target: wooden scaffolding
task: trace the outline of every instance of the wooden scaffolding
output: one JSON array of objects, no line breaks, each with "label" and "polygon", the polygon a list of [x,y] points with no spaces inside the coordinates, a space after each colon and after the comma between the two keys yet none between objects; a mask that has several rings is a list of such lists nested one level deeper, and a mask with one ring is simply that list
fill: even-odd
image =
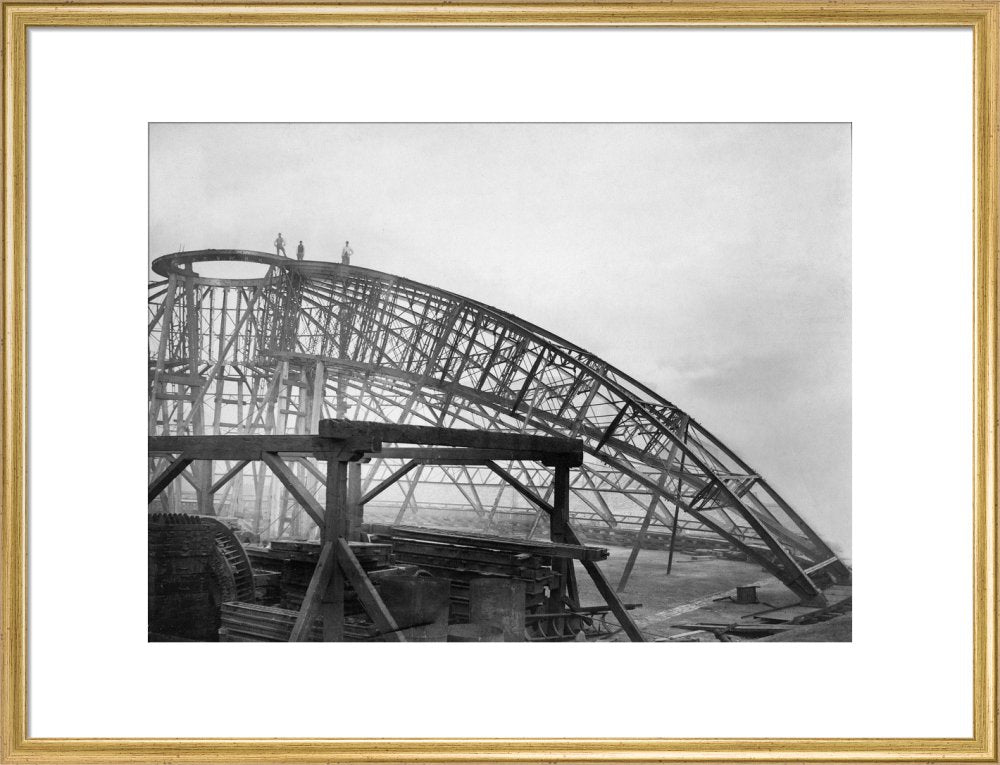
[{"label": "wooden scaffolding", "polygon": [[[149,456],[170,456],[170,462],[150,481],[148,495],[150,504],[190,463],[201,460],[231,460],[236,464],[210,488],[215,493],[252,461],[263,461],[320,529],[321,551],[291,636],[291,641],[304,641],[317,617],[322,617],[324,641],[344,640],[344,593],[349,583],[383,639],[404,642],[405,638],[349,545],[360,539],[364,505],[419,465],[480,465],[488,468],[549,517],[551,542],[582,546],[569,521],[570,470],[583,464],[583,443],[578,439],[501,432],[330,419],[319,421],[319,435],[285,435],[149,436]],[[595,561],[581,555],[580,561],[629,639],[642,642],[642,634]],[[535,462],[553,469],[552,500],[548,502],[496,463],[511,461]],[[568,556],[552,560],[559,575],[557,588],[549,598],[553,608],[580,606],[573,558]],[[291,469],[287,461],[305,457],[326,462],[325,503],[321,505]],[[376,457],[406,460],[400,469],[362,495],[360,489],[361,462]]]}]

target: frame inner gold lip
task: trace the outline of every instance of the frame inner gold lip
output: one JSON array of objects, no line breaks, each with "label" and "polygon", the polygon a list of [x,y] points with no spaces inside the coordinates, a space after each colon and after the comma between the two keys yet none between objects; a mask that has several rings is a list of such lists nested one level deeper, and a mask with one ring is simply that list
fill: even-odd
[{"label": "frame inner gold lip", "polygon": [[[8,3],[3,6],[4,72],[3,322],[2,515],[2,687],[0,691],[0,763],[180,762],[571,762],[709,761],[996,762],[997,702],[997,513],[997,227],[998,221],[997,118],[1000,1],[776,2],[590,3],[370,3],[366,4],[92,3],[88,4]],[[27,737],[25,534],[26,169],[27,33],[31,27],[316,26],[523,26],[874,27],[970,27],[973,31],[975,208],[974,231],[975,305],[974,336],[974,597],[973,738],[963,739],[171,739],[44,739]]]}]

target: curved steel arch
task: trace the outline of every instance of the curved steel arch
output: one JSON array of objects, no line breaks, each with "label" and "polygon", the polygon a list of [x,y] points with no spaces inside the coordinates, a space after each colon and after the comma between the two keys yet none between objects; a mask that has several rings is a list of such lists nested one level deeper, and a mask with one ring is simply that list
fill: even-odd
[{"label": "curved steel arch", "polygon": [[[588,457],[572,488],[585,507],[576,508],[574,518],[614,525],[625,518],[670,525],[679,509],[687,514],[677,521],[682,534],[714,533],[754,558],[804,598],[816,597],[827,583],[849,579],[850,572],[830,548],[762,477],[688,413],[589,352],[515,316],[475,300],[400,277],[354,266],[280,258],[264,253],[229,250],[206,250],[166,255],[154,261],[152,270],[166,279],[150,283],[150,433],[314,432],[319,418],[327,416],[493,428],[576,436],[585,440]],[[262,280],[202,279],[193,269],[198,262],[215,260],[245,260],[270,266]],[[450,480],[470,499],[477,485],[492,483],[482,471],[466,468],[459,477],[439,467],[411,480]],[[636,507],[611,506],[604,498],[610,492],[629,498]],[[530,481],[535,467],[519,465],[522,477]]]}]

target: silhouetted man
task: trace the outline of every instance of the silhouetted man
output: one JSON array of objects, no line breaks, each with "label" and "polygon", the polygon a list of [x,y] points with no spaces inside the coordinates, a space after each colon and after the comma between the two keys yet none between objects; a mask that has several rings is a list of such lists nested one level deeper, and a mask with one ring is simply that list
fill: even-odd
[{"label": "silhouetted man", "polygon": [[305,251],[304,246],[302,241],[300,239],[297,249],[297,258],[300,262],[304,259],[304,255]]},{"label": "silhouetted man", "polygon": [[349,241],[345,241],[345,245],[342,251],[342,264],[350,265],[350,259],[353,254],[353,251],[349,245]]},{"label": "silhouetted man", "polygon": [[276,247],[276,254],[287,258],[286,252],[284,247],[285,241],[282,236],[280,231],[273,245]]}]

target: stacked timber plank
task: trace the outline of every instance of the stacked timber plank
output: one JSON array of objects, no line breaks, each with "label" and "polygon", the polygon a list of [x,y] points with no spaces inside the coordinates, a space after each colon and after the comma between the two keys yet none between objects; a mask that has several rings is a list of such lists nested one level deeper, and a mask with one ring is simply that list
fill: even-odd
[{"label": "stacked timber plank", "polygon": [[[268,547],[250,546],[247,551],[254,569],[258,571],[273,571],[280,574],[280,580],[278,584],[279,596],[276,603],[280,608],[295,611],[300,608],[313,573],[318,561],[321,547],[319,543],[303,541],[273,540]],[[370,573],[391,567],[391,545],[351,542],[350,547],[364,569]],[[353,592],[348,591],[344,606],[348,614],[360,612],[360,606]]]},{"label": "stacked timber plank", "polygon": [[599,561],[607,559],[610,552],[605,548],[544,541],[510,538],[484,534],[458,533],[437,529],[418,527],[372,524],[365,526],[365,531],[377,537],[389,539],[394,548],[397,540],[409,539],[436,542],[458,546],[507,551],[518,554],[533,555],[549,561],[554,558]]},{"label": "stacked timber plank", "polygon": [[281,567],[282,556],[272,552],[269,546],[260,544],[252,545],[245,545],[245,549],[254,571],[267,571],[280,573]]},{"label": "stacked timber plank", "polygon": [[280,602],[281,596],[281,573],[278,571],[271,571],[263,569],[254,569],[253,573],[255,590],[255,602],[267,605],[276,605]]},{"label": "stacked timber plank", "polygon": [[[219,639],[224,642],[285,641],[289,639],[308,586],[318,562],[321,546],[314,542],[287,540],[274,540],[268,546],[252,545],[246,548],[255,572],[255,583],[258,589],[258,605],[232,601],[222,606]],[[395,565],[391,561],[391,545],[359,542],[350,542],[351,549],[376,589],[384,577],[414,575],[416,567]],[[345,591],[345,641],[379,640],[378,632],[366,614],[353,588],[348,584]],[[321,621],[317,619],[307,640],[319,642],[322,638]]]},{"label": "stacked timber plank", "polygon": [[[219,632],[219,641],[224,642],[287,642],[299,613],[295,611],[277,607],[237,602],[232,602],[221,605],[222,625]],[[355,616],[346,620],[344,634],[345,640],[354,641],[373,640],[378,634],[371,622],[364,618]],[[322,620],[316,617],[307,637],[307,642],[322,642]]]},{"label": "stacked timber plank", "polygon": [[555,559],[602,560],[608,557],[607,549],[546,542],[522,540],[423,528],[372,525],[365,528],[376,542],[391,542],[395,563],[414,565],[436,576],[447,578],[452,582],[450,622],[455,623],[469,622],[469,587],[472,580],[482,577],[498,577],[522,580],[525,585],[525,610],[528,614],[545,611],[547,590],[558,586],[560,574],[552,567]]},{"label": "stacked timber plank", "polygon": [[[295,540],[273,540],[269,546],[271,552],[277,559],[308,560],[317,560],[321,546],[318,542]],[[371,568],[382,568],[389,564],[391,549],[389,545],[360,542],[350,542],[351,550],[361,563]]]}]

